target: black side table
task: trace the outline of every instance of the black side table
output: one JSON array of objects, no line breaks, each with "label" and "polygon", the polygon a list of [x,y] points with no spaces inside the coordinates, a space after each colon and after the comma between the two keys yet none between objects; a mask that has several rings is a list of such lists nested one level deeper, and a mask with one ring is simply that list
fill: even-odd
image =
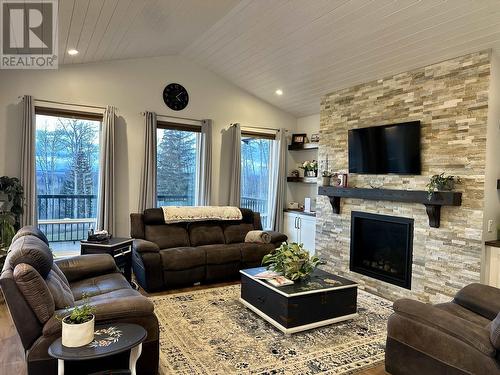
[{"label": "black side table", "polygon": [[109,254],[114,257],[115,262],[117,266],[123,273],[128,282],[131,283],[132,253],[131,249],[133,241],[133,238],[126,238],[114,237],[104,242],[80,241],[81,247],[81,255],[94,254],[100,254],[104,253]]},{"label": "black side table", "polygon": [[74,348],[69,348],[62,345],[62,339],[59,338],[52,343],[48,350],[48,354],[53,357],[58,359],[58,375],[64,375],[64,361],[82,361],[102,358],[130,350],[129,370],[132,375],[136,375],[136,363],[142,352],[142,343],[147,338],[147,333],[144,328],[136,324],[120,323],[115,324],[97,325],[95,326],[94,340],[89,344],[82,347]]}]

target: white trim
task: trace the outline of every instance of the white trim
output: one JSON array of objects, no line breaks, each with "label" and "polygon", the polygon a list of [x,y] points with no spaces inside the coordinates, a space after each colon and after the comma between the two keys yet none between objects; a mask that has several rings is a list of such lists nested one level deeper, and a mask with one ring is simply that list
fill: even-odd
[{"label": "white trim", "polygon": [[286,328],[267,315],[257,308],[245,300],[239,297],[239,301],[245,306],[251,310],[265,320],[281,331],[286,334],[291,334],[320,327],[323,326],[339,322],[356,318],[359,314],[355,313],[312,323],[290,328]]},{"label": "white trim", "polygon": [[286,297],[292,297],[320,293],[336,290],[346,289],[351,288],[357,288],[358,284],[356,283],[348,285],[344,285],[336,287],[318,289],[301,292],[290,294],[286,293],[275,287],[269,283],[262,280],[254,277],[245,272],[245,270],[240,270],[240,273],[248,277],[262,285]]},{"label": "white trim", "polygon": [[132,238],[124,240],[121,242],[111,244],[95,242],[83,240],[80,241],[81,244],[92,246],[101,247],[114,247],[122,245],[126,243],[131,242],[126,246],[131,246],[133,241],[133,239]]}]

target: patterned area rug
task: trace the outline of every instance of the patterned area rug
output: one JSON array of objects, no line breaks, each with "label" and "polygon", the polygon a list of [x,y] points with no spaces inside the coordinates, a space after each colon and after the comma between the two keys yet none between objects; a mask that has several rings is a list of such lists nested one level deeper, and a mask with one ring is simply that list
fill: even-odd
[{"label": "patterned area rug", "polygon": [[283,334],[244,306],[239,302],[240,285],[222,287],[151,298],[155,305],[155,311],[160,323],[160,374],[319,374],[353,374],[379,364],[384,358],[387,320],[392,311],[391,302],[360,290],[358,292],[358,311],[359,315],[356,319],[288,336]]}]

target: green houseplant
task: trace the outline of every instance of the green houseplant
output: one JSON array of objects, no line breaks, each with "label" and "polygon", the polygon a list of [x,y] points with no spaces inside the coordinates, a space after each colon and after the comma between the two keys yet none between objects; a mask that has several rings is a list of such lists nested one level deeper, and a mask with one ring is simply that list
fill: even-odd
[{"label": "green houseplant", "polygon": [[304,249],[302,244],[283,242],[281,246],[272,253],[264,256],[261,264],[265,266],[269,269],[282,274],[287,278],[293,281],[303,279],[310,275],[321,262],[319,258],[315,256],[311,256],[308,251]]},{"label": "green houseplant", "polygon": [[436,191],[449,191],[454,190],[455,184],[459,184],[462,182],[460,177],[451,175],[445,176],[444,171],[443,173],[431,176],[429,183],[425,186],[427,186],[428,195],[428,199],[431,200],[433,196]]},{"label": "green houseplant", "polygon": [[318,163],[316,160],[308,161],[308,160],[303,162],[303,163],[299,165],[299,168],[304,170],[304,173],[305,177],[317,177],[318,167]]},{"label": "green houseplant", "polygon": [[62,323],[62,345],[68,347],[80,347],[88,344],[93,341],[94,337],[95,315],[94,317],[95,307],[89,304],[88,296],[84,295],[83,304],[74,307],[70,314],[65,316],[61,319]]}]

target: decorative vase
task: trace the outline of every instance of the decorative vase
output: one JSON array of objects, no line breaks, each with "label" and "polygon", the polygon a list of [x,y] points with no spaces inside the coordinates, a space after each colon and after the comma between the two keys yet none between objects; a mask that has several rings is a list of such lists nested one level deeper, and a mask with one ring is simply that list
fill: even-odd
[{"label": "decorative vase", "polygon": [[88,344],[93,341],[94,337],[95,316],[93,315],[91,320],[84,323],[78,324],[72,324],[66,323],[66,319],[69,318],[69,315],[62,320],[62,345],[66,347],[79,347],[84,346]]},{"label": "decorative vase", "polygon": [[305,173],[305,177],[317,177],[317,171],[311,170],[306,170]]},{"label": "decorative vase", "polygon": [[331,177],[322,177],[322,186],[329,186],[331,181]]}]

